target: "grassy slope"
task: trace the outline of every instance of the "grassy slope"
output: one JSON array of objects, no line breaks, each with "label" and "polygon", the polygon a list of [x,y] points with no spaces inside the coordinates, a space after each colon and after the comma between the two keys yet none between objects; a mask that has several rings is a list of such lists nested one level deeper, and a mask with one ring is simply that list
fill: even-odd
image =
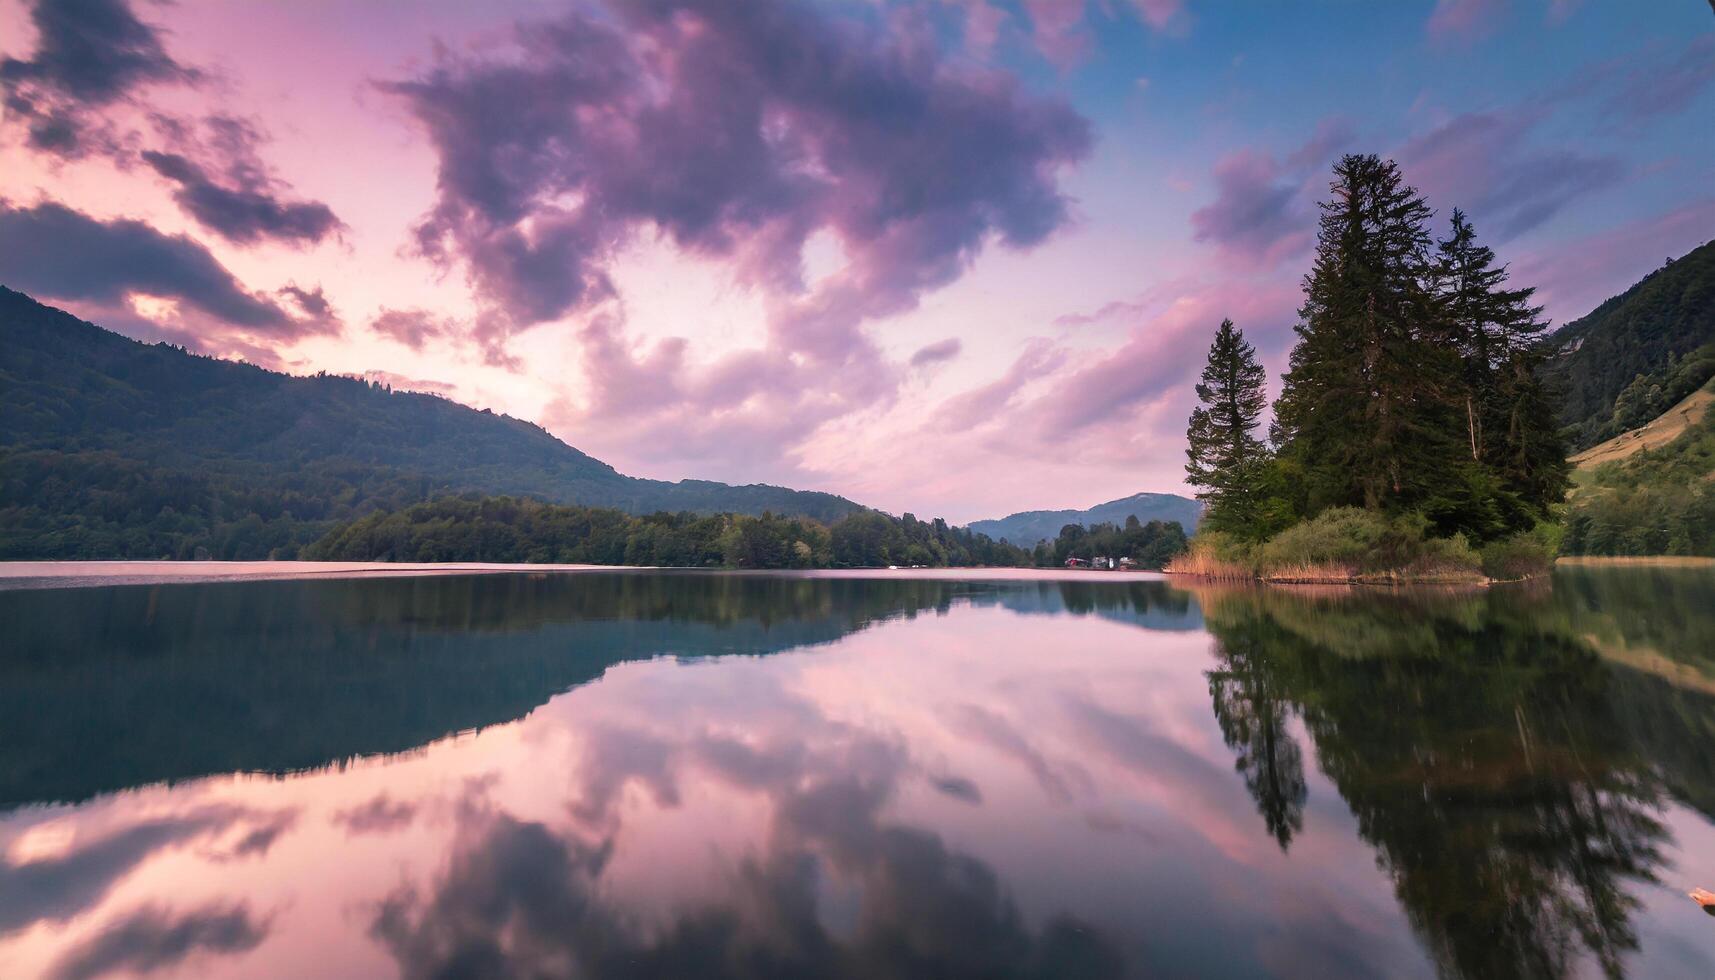
[{"label": "grassy slope", "polygon": [[1715,413],[1708,410],[1715,401],[1715,380],[1711,382],[1648,425],[1580,454],[1568,500],[1566,550],[1571,555],[1715,555]]},{"label": "grassy slope", "polygon": [[1715,399],[1715,388],[1706,387],[1689,395],[1672,408],[1644,426],[1631,430],[1572,456],[1571,460],[1577,469],[1589,471],[1604,463],[1626,459],[1642,449],[1658,449],[1672,442],[1702,419]]}]

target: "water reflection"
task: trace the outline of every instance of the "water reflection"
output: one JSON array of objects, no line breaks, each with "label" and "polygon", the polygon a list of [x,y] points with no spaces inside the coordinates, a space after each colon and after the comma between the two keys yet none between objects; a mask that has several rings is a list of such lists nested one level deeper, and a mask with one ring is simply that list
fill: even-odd
[{"label": "water reflection", "polygon": [[1470,593],[1177,589],[1157,581],[979,582],[625,574],[189,585],[0,595],[0,974],[84,977],[185,969],[213,975],[424,976],[921,976],[1371,975],[1410,976],[1706,975],[1715,964],[1709,921],[1682,892],[1715,879],[1709,767],[1715,691],[1707,655],[1715,584],[1683,573],[1658,589],[1584,569],[1548,588]]},{"label": "water reflection", "polygon": [[[1395,598],[1252,591],[1200,596],[1223,659],[1222,675],[1244,678],[1240,717],[1266,719],[1290,713],[1301,716],[1323,770],[1358,817],[1360,832],[1394,880],[1398,896],[1444,973],[1466,976],[1561,976],[1587,955],[1608,975],[1621,975],[1625,954],[1638,948],[1630,884],[1655,882],[1667,833],[1658,805],[1661,786],[1643,745],[1614,710],[1632,692],[1610,682],[1610,668],[1557,619],[1550,596],[1518,590],[1412,596],[1412,615],[1400,615]],[[1291,779],[1252,779],[1246,776],[1270,829],[1279,836],[1280,812],[1303,800],[1277,789]],[[1268,747],[1261,770],[1290,769],[1300,751]]]},{"label": "water reflection", "polygon": [[1090,614],[1158,629],[1192,629],[1199,625],[1188,596],[1153,581],[1116,589],[1076,582],[1018,583],[646,574],[568,576],[504,575],[238,583],[0,592],[6,643],[0,673],[0,805],[77,799],[128,786],[230,771],[292,772],[366,755],[405,751],[447,734],[516,720],[561,691],[594,680],[613,664],[665,655],[684,657],[767,653],[828,643],[880,620],[946,613],[955,602],[1045,615]]}]

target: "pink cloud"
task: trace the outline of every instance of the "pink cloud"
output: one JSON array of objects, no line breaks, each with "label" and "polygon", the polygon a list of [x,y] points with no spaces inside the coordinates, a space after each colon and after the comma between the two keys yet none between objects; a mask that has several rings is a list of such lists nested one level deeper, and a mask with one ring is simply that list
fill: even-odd
[{"label": "pink cloud", "polygon": [[[1081,438],[1093,445],[1151,451],[1153,440],[1141,436],[1135,425],[1140,414],[1149,415],[1166,398],[1190,408],[1190,382],[1201,368],[1213,330],[1223,318],[1232,317],[1261,350],[1276,349],[1285,340],[1299,296],[1297,288],[1286,282],[1260,286],[1229,282],[1178,296],[1158,315],[1134,328],[1127,340],[1117,348],[1085,362],[1056,381],[1041,397],[1027,407],[1030,425],[1042,446]],[[1184,431],[1182,416],[1166,430],[1177,438]],[[1123,458],[1127,449],[1119,448],[1116,454]]]},{"label": "pink cloud", "polygon": [[1063,67],[1071,65],[1081,59],[1087,51],[1090,39],[1084,27],[1085,0],[1023,0],[1032,28],[1032,38],[1038,50],[1051,61]]},{"label": "pink cloud", "polygon": [[1710,240],[1715,233],[1715,198],[1705,198],[1654,216],[1620,225],[1600,232],[1547,246],[1517,260],[1513,270],[1514,283],[1537,286],[1537,298],[1554,324],[1563,325],[1588,313],[1605,300],[1618,294],[1669,258],[1677,257]]},{"label": "pink cloud", "polygon": [[1157,31],[1167,29],[1180,19],[1184,11],[1182,0],[1132,0],[1132,4],[1146,24]]},{"label": "pink cloud", "polygon": [[1461,40],[1470,41],[1485,36],[1495,29],[1506,8],[1505,0],[1439,0],[1426,24],[1430,38],[1437,41]]},{"label": "pink cloud", "polygon": [[587,385],[583,404],[562,396],[549,405],[543,423],[582,448],[651,472],[696,472],[700,477],[746,481],[765,469],[775,478],[814,482],[794,461],[794,449],[827,422],[856,412],[884,410],[897,395],[903,372],[867,340],[848,345],[837,358],[804,356],[776,346],[729,351],[708,363],[691,363],[687,340],[676,336],[641,345],[626,336],[624,325],[615,315],[592,316],[578,334]]},{"label": "pink cloud", "polygon": [[[1105,307],[1103,319],[1130,325],[1123,341],[1105,349],[1080,351],[1044,338],[1029,341],[1001,376],[945,397],[927,409],[914,404],[900,407],[911,419],[886,418],[858,433],[839,428],[808,440],[807,465],[850,493],[881,506],[908,507],[966,521],[1032,507],[1081,506],[1145,490],[1177,490],[1183,485],[1183,433],[1194,396],[1190,386],[1200,369],[1214,330],[1224,316],[1232,316],[1277,370],[1291,341],[1299,290],[1289,277],[1259,283],[1240,279],[1182,283]],[[1005,480],[970,480],[970,473],[1005,473]]]}]

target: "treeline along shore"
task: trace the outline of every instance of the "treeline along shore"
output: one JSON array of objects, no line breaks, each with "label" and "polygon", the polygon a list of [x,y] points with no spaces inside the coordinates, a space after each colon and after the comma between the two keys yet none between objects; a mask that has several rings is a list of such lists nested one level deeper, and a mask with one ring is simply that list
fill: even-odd
[{"label": "treeline along shore", "polygon": [[1028,549],[935,519],[925,522],[908,513],[899,518],[873,510],[861,510],[830,523],[798,516],[728,514],[660,513],[638,516],[613,509],[551,504],[531,499],[467,495],[438,499],[397,510],[377,512],[336,527],[301,552],[304,559],[421,562],[508,562],[751,569],[904,567],[1057,566],[1073,555],[1105,554],[1133,558],[1141,567],[1159,568],[1185,548],[1186,536],[1178,522],[1128,520],[1124,525],[1067,526],[1058,539]]}]

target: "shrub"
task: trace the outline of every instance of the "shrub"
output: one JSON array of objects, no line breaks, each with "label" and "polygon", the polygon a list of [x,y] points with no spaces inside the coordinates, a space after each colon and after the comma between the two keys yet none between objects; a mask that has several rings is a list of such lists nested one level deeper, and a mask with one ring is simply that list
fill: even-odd
[{"label": "shrub", "polygon": [[1259,550],[1258,563],[1265,578],[1291,573],[1293,577],[1303,577],[1311,570],[1334,573],[1334,577],[1350,578],[1377,566],[1376,557],[1380,552],[1397,550],[1397,544],[1389,540],[1395,533],[1389,521],[1378,513],[1350,507],[1330,509],[1311,519],[1290,527],[1265,543]]},{"label": "shrub", "polygon": [[1481,552],[1481,564],[1484,574],[1496,580],[1518,580],[1546,573],[1553,566],[1555,555],[1554,540],[1559,536],[1557,527],[1550,525],[1539,525],[1535,529],[1492,542],[1484,546]]},{"label": "shrub", "polygon": [[1421,554],[1387,576],[1417,582],[1471,582],[1481,579],[1481,557],[1471,546],[1461,531],[1447,538],[1427,537],[1421,541]]},{"label": "shrub", "polygon": [[1429,537],[1429,522],[1420,515],[1404,515],[1391,518],[1376,512],[1347,507],[1330,509],[1279,534],[1261,547],[1257,563],[1263,578],[1278,581],[1306,581],[1355,580],[1470,581],[1479,577],[1480,560],[1462,533],[1445,538]]}]

